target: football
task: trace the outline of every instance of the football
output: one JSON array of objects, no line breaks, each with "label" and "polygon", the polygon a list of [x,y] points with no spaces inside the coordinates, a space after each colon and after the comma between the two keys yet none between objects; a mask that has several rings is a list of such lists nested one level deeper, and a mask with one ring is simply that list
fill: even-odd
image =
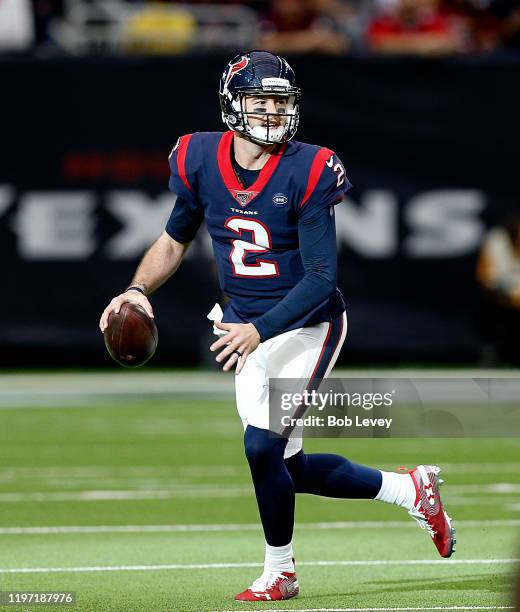
[{"label": "football", "polygon": [[126,302],[121,307],[119,313],[112,312],[109,316],[108,325],[104,333],[105,346],[113,359],[122,366],[129,367],[137,367],[143,365],[152,357],[156,350],[158,341],[158,333],[154,320],[148,316],[144,309],[137,305]]}]

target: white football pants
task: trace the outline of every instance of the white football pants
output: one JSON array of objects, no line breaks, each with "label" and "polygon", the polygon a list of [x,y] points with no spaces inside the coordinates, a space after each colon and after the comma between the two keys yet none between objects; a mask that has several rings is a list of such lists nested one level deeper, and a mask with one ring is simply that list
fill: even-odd
[{"label": "white football pants", "polygon": [[[248,358],[240,374],[235,376],[236,404],[245,429],[249,425],[262,429],[269,430],[269,378],[285,378],[298,379],[297,387],[291,386],[293,392],[300,393],[311,386],[314,380],[326,378],[330,373],[337,359],[346,336],[347,328],[346,314],[344,313],[335,320],[289,331],[276,336],[262,343],[258,347]],[[284,453],[285,459],[302,450],[302,437],[290,437]]]}]

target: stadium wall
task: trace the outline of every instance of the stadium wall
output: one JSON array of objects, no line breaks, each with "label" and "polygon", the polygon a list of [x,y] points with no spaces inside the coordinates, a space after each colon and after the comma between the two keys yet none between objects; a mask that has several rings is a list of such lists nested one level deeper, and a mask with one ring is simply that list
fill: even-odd
[{"label": "stadium wall", "polygon": [[[332,147],[341,158],[354,187],[347,200],[337,207],[340,284],[348,303],[349,331],[342,361],[410,360],[471,361],[477,359],[479,343],[474,324],[476,254],[487,227],[501,222],[507,213],[519,208],[518,179],[520,84],[520,59],[501,55],[467,59],[368,59],[307,56],[291,58],[304,93],[298,139]],[[76,365],[107,363],[96,321],[107,302],[127,284],[143,251],[161,232],[175,200],[167,190],[169,153],[179,134],[222,129],[217,96],[217,81],[228,57],[178,58],[2,59],[0,65],[3,127],[0,154],[0,246],[4,268],[0,344],[2,365],[42,365],[42,359]],[[192,365],[207,359],[208,323],[204,315],[220,297],[207,236],[202,230],[182,267],[173,280],[152,297],[160,333],[160,349],[155,362]]]}]

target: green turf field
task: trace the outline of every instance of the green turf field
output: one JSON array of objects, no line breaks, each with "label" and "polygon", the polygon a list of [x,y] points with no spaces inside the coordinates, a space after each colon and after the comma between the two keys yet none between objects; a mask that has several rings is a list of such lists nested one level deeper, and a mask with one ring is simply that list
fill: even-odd
[{"label": "green turf field", "polygon": [[[457,551],[452,561],[441,560],[429,538],[403,510],[379,503],[298,496],[297,525],[294,541],[301,596],[286,602],[249,605],[233,601],[233,596],[261,573],[263,540],[242,446],[242,431],[230,391],[231,375],[194,377],[189,374],[120,372],[103,375],[1,375],[0,385],[0,590],[29,590],[76,591],[76,611],[156,611],[217,612],[261,609],[292,610],[434,610],[505,609],[511,606],[509,595],[520,551],[520,441],[516,439],[419,439],[308,440],[305,451],[339,452],[360,463],[388,469],[419,463],[435,463],[443,466],[445,504],[457,527]],[[38,606],[0,608],[7,610],[43,609]]]}]

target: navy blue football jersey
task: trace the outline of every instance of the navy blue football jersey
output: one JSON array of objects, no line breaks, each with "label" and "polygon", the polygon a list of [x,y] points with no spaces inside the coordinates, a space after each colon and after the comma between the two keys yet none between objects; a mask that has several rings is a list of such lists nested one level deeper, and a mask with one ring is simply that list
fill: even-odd
[{"label": "navy blue football jersey", "polygon": [[[263,315],[280,302],[305,275],[299,244],[298,225],[311,222],[326,209],[333,216],[333,207],[351,186],[341,162],[334,152],[326,148],[293,141],[280,145],[261,170],[256,181],[245,189],[234,173],[231,157],[234,132],[193,133],[180,137],[169,158],[171,173],[169,187],[183,201],[184,211],[173,212],[166,230],[173,238],[181,242],[190,242],[203,218],[212,240],[221,289],[229,299],[224,312],[224,322],[248,322]],[[330,320],[343,312],[345,303],[337,288],[327,299],[288,324],[283,331]]]}]

